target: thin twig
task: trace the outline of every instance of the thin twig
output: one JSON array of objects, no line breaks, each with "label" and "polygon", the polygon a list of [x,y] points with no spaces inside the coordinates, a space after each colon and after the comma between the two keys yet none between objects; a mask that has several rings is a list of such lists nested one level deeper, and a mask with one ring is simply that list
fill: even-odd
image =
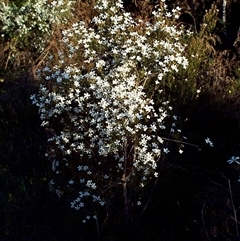
[{"label": "thin twig", "polygon": [[224,178],[228,181],[228,185],[230,197],[232,207],[234,218],[235,225],[236,229],[236,233],[237,237],[239,235],[238,222],[237,216],[237,212],[239,208],[236,209],[234,204],[232,191],[231,186],[231,182],[227,177],[226,178],[224,174],[222,174],[223,178]]},{"label": "thin twig", "polygon": [[33,63],[32,72],[35,77],[35,73],[38,68],[44,61],[48,55],[54,43],[53,39],[48,45],[37,59],[36,58],[34,65]]},{"label": "thin twig", "polygon": [[160,137],[164,140],[170,141],[182,144],[186,144],[187,145],[196,147],[198,150],[201,150],[200,147],[194,144],[193,144],[183,141],[176,140],[162,137]]},{"label": "thin twig", "polygon": [[147,201],[145,205],[137,219],[137,223],[138,222],[140,218],[144,213],[148,206],[152,196],[154,190],[159,178],[159,176],[158,176],[155,181],[151,190]]},{"label": "thin twig", "polygon": [[124,144],[124,160],[123,175],[122,179],[123,193],[124,202],[125,212],[125,224],[129,223],[128,222],[129,216],[129,204],[127,188],[127,158],[128,154],[127,156],[127,139]]},{"label": "thin twig", "polygon": [[236,211],[234,203],[233,198],[231,187],[231,182],[232,181],[228,180],[229,191],[230,197],[231,202],[233,211],[235,224],[237,237],[239,235],[238,224],[237,215],[237,211]]},{"label": "thin twig", "polygon": [[205,201],[202,207],[201,214],[203,228],[205,233],[208,240],[211,241],[208,235],[207,231],[205,227],[204,215],[204,211],[206,203],[206,201]]}]

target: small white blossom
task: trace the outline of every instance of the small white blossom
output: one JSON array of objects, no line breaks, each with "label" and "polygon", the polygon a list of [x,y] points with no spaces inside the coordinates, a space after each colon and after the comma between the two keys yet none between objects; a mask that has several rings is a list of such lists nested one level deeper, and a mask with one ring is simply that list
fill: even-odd
[{"label": "small white blossom", "polygon": [[236,163],[240,165],[240,162],[238,161],[240,158],[237,156],[233,156],[227,161],[229,164]]},{"label": "small white blossom", "polygon": [[211,142],[210,138],[207,137],[205,140],[205,143],[209,145],[211,147],[213,147],[214,146],[212,140]]},{"label": "small white blossom", "polygon": [[74,180],[69,180],[69,184],[72,184],[70,185],[74,184]]}]

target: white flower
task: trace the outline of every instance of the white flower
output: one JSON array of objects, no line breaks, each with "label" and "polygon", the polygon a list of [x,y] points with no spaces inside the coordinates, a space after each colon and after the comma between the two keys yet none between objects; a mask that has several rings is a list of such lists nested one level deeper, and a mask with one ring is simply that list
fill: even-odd
[{"label": "white flower", "polygon": [[104,60],[99,60],[96,64],[96,68],[98,69],[103,67],[104,65],[105,67],[105,63],[106,64]]},{"label": "white flower", "polygon": [[74,184],[74,180],[69,180],[69,184],[72,184],[70,185]]},{"label": "white flower", "polygon": [[240,158],[237,156],[233,156],[227,161],[230,165],[231,164],[235,162],[238,164],[240,164],[240,162],[238,161]]},{"label": "white flower", "polygon": [[168,154],[170,152],[168,148],[163,148],[163,152],[166,154]]},{"label": "white flower", "polygon": [[57,78],[57,83],[61,83],[62,81],[62,79],[59,75]]},{"label": "white flower", "polygon": [[214,146],[212,140],[211,142],[210,138],[207,137],[205,140],[205,143],[209,145],[211,147],[213,147]]}]

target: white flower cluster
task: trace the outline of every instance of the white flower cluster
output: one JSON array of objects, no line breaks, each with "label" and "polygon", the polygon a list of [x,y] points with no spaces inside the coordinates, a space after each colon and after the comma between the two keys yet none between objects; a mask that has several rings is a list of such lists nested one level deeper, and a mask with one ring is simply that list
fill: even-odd
[{"label": "white flower cluster", "polygon": [[[154,12],[155,19],[152,23],[134,20],[129,13],[124,11],[122,1],[97,1],[96,9],[99,13],[91,22],[91,27],[82,22],[73,24],[71,29],[63,31],[63,43],[66,47],[66,51],[59,52],[59,65],[45,67],[39,71],[39,75],[49,81],[46,85],[41,85],[39,92],[31,97],[32,101],[39,109],[42,125],[52,129],[56,132],[48,141],[52,145],[47,155],[53,164],[52,168],[56,175],[56,180],[51,180],[51,190],[55,184],[58,195],[62,187],[62,194],[68,190],[78,190],[78,196],[71,204],[72,208],[79,209],[87,206],[87,199],[102,206],[108,203],[108,190],[120,184],[125,183],[133,185],[136,190],[145,185],[149,178],[158,176],[157,164],[162,155],[169,152],[162,137],[168,131],[165,122],[169,116],[171,108],[168,102],[164,102],[158,107],[151,96],[161,87],[161,82],[166,74],[188,66],[188,62],[184,55],[184,47],[177,41],[182,32],[171,26],[165,26],[163,8]],[[148,86],[153,87],[154,91],[149,94]],[[175,130],[170,124],[171,132]],[[66,183],[62,184],[65,176]],[[172,118],[176,120],[176,115]],[[66,185],[65,189],[61,186]]]},{"label": "white flower cluster", "polygon": [[65,21],[66,12],[68,14],[74,1],[64,0],[56,1],[50,0],[28,0],[23,2],[21,6],[17,6],[16,4],[9,1],[6,2],[2,1],[0,3],[0,32],[2,37],[8,36],[13,39],[19,39],[21,40],[25,38],[30,34],[34,34],[38,31],[38,36],[40,41],[40,37],[45,40],[46,35],[50,35],[51,24],[55,23],[56,24]]}]

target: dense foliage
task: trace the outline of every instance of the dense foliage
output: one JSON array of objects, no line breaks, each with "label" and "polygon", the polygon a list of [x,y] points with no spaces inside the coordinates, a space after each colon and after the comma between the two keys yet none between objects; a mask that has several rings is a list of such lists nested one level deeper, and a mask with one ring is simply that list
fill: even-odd
[{"label": "dense foliage", "polygon": [[[161,83],[166,75],[181,68],[186,69],[189,61],[182,54],[185,47],[178,40],[182,33],[173,26],[168,26],[165,19],[173,14],[166,11],[164,5],[154,12],[154,19],[152,23],[147,22],[143,24],[142,20],[136,21],[125,11],[121,2],[115,3],[101,1],[96,3],[95,8],[100,13],[92,19],[93,29],[82,22],[73,24],[72,28],[64,31],[62,41],[64,45],[63,53],[59,53],[59,63],[39,70],[39,77],[44,77],[50,83],[49,88],[45,85],[40,86],[39,94],[32,96],[33,103],[38,106],[42,125],[49,127],[56,133],[48,140],[51,144],[51,148],[47,155],[53,164],[52,170],[58,175],[51,182],[51,189],[55,190],[60,197],[69,191],[73,197],[75,192],[79,193],[70,204],[76,209],[83,209],[90,204],[90,208],[94,208],[94,203],[111,206],[112,192],[119,185],[123,185],[123,196],[126,215],[129,215],[130,204],[132,209],[139,201],[138,187],[144,187],[151,176],[158,176],[157,167],[164,153],[170,152],[162,136],[170,138],[169,132],[175,132],[175,126],[168,123],[169,130],[166,130],[166,120],[171,123],[168,110],[172,109],[165,100],[156,105],[151,97],[163,91]],[[151,96],[148,92],[151,85],[155,86]],[[135,188],[134,201],[129,195]],[[177,15],[176,9],[171,10]],[[177,119],[176,115],[172,120]]]}]

